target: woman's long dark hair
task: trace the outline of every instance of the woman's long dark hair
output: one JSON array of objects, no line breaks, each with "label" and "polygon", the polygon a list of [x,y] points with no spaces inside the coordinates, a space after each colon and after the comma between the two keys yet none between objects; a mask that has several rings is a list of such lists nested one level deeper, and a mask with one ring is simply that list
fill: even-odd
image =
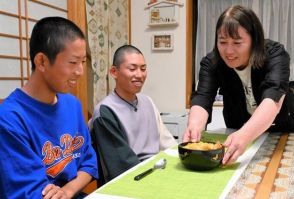
[{"label": "woman's long dark hair", "polygon": [[219,33],[222,27],[226,35],[232,38],[240,38],[238,31],[238,27],[243,27],[247,31],[250,36],[252,40],[252,47],[251,54],[249,60],[249,65],[253,67],[261,68],[264,64],[265,55],[264,38],[264,33],[263,28],[260,21],[254,12],[250,9],[239,5],[235,5],[226,9],[221,15],[218,20],[216,25],[215,38],[214,51],[216,55],[216,61],[221,60],[220,54],[217,47],[218,37]]}]

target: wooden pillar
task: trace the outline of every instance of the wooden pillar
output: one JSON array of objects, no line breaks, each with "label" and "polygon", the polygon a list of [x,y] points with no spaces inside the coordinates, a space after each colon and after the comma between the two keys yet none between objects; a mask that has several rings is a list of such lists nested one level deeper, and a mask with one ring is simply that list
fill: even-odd
[{"label": "wooden pillar", "polygon": [[193,58],[192,51],[192,37],[193,15],[193,1],[191,0],[187,0],[186,3],[186,47],[186,108],[189,109],[190,107],[190,99],[192,92],[192,56]]},{"label": "wooden pillar", "polygon": [[[69,19],[79,26],[79,27],[84,33],[86,37],[87,35],[86,27],[87,29],[86,21],[86,8],[85,1],[83,0],[68,0],[68,19]],[[80,101],[82,105],[83,110],[83,114],[87,123],[88,119],[88,107],[87,80],[87,70],[85,67],[84,71],[84,75],[78,80],[78,83],[76,87],[72,92]],[[86,64],[86,68],[87,66],[89,64]]]}]

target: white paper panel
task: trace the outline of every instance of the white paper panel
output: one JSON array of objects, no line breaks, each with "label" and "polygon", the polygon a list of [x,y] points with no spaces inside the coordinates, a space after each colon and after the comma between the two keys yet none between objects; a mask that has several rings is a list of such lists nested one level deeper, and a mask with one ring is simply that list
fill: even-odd
[{"label": "white paper panel", "polygon": [[[28,37],[30,38],[31,33],[33,28],[35,24],[36,23],[32,21],[28,21]],[[22,34],[24,38],[26,35],[26,28],[25,30],[26,26],[25,20],[22,20]]]},{"label": "white paper panel", "polygon": [[[28,56],[26,50],[27,46],[26,45],[26,40],[22,40],[22,44],[23,54],[22,53],[23,58],[29,57]],[[28,44],[28,50],[29,48],[29,42]],[[28,53],[29,55],[29,52]]]},{"label": "white paper panel", "polygon": [[26,24],[25,19],[22,19],[21,22],[22,22],[21,27],[22,25],[21,29],[22,27],[22,37],[26,37]]},{"label": "white paper panel", "polygon": [[[45,6],[32,2],[29,1],[28,4],[28,12],[30,17],[38,20],[44,17],[53,16],[60,16],[66,18],[67,18],[67,13],[61,11]],[[38,12],[35,11],[37,10]]]},{"label": "white paper panel", "polygon": [[[18,22],[18,18],[5,15],[0,15],[0,33],[2,33],[12,35],[18,36],[19,34]],[[0,0],[0,1],[4,1],[5,0]]]},{"label": "white paper panel", "polygon": [[29,21],[28,24],[28,37],[30,38],[31,33],[34,26],[36,22]]},{"label": "white paper panel", "polygon": [[28,66],[30,70],[29,70],[31,73],[31,63],[29,60],[28,62],[25,60],[23,60],[23,64],[24,72],[23,70],[24,77],[28,77],[27,68]]},{"label": "white paper panel", "polygon": [[[10,55],[19,56],[20,52],[19,54],[19,39],[12,38],[8,38],[0,37],[0,45],[1,43],[0,54],[3,55]],[[0,65],[2,65],[1,63]]]},{"label": "white paper panel", "polygon": [[7,81],[0,80],[0,99],[4,99],[5,98],[13,91],[17,88],[20,88],[21,86],[21,81],[19,80],[14,80],[16,81],[12,80],[9,81],[5,80]]},{"label": "white paper panel", "polygon": [[20,60],[14,59],[4,59],[0,58],[0,64],[1,62],[0,69],[0,73],[1,77],[11,77],[20,76]]},{"label": "white paper panel", "polygon": [[18,0],[0,0],[0,10],[2,10],[9,13],[18,14]]},{"label": "white paper panel", "polygon": [[47,4],[55,6],[59,8],[61,8],[67,10],[67,0],[38,0],[41,2],[47,3]]}]

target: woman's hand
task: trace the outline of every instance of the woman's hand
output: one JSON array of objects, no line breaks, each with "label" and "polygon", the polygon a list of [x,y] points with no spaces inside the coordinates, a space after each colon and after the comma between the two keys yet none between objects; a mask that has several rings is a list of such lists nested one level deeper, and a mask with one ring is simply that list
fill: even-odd
[{"label": "woman's hand", "polygon": [[269,98],[265,98],[256,109],[250,119],[243,125],[241,129],[235,132],[228,137],[224,144],[225,147],[228,147],[227,151],[223,159],[222,163],[227,164],[231,163],[237,160],[237,159],[245,150],[247,145],[258,137],[263,133],[270,127],[281,108],[285,95],[283,95],[278,102],[276,102]]},{"label": "woman's hand", "polygon": [[183,142],[188,142],[190,141],[195,142],[199,141],[201,137],[201,133],[205,128],[206,123],[208,118],[208,114],[205,109],[199,106],[195,105],[196,106],[192,106],[189,113],[188,126],[184,133],[183,138]]},{"label": "woman's hand", "polygon": [[228,148],[227,149],[226,152],[222,161],[223,164],[229,164],[234,162],[237,160],[239,156],[243,154],[247,146],[247,145],[252,141],[248,139],[248,136],[246,136],[246,132],[241,132],[240,130],[238,131],[237,131],[228,136],[228,137],[224,143],[223,145]]},{"label": "woman's hand", "polygon": [[60,187],[53,184],[49,184],[43,189],[42,193],[43,197],[43,199],[69,199],[69,198],[64,191]]},{"label": "woman's hand", "polygon": [[183,138],[183,142],[198,142],[201,138],[201,130],[196,128],[196,125],[190,124],[185,131]]}]

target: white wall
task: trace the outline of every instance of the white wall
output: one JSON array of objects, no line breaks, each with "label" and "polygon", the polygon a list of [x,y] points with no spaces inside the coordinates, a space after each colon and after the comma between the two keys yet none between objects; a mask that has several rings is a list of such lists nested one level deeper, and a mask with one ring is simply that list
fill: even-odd
[{"label": "white wall", "polygon": [[[139,48],[144,55],[148,69],[148,76],[143,89],[142,92],[150,96],[154,101],[160,112],[175,112],[185,110],[186,77],[186,9],[185,0],[178,0],[185,5],[179,8],[179,25],[170,27],[148,27],[149,19],[149,11],[144,9],[150,0],[131,0],[131,44]],[[173,51],[151,51],[151,38],[154,33],[172,33],[174,36],[174,47]]]}]

